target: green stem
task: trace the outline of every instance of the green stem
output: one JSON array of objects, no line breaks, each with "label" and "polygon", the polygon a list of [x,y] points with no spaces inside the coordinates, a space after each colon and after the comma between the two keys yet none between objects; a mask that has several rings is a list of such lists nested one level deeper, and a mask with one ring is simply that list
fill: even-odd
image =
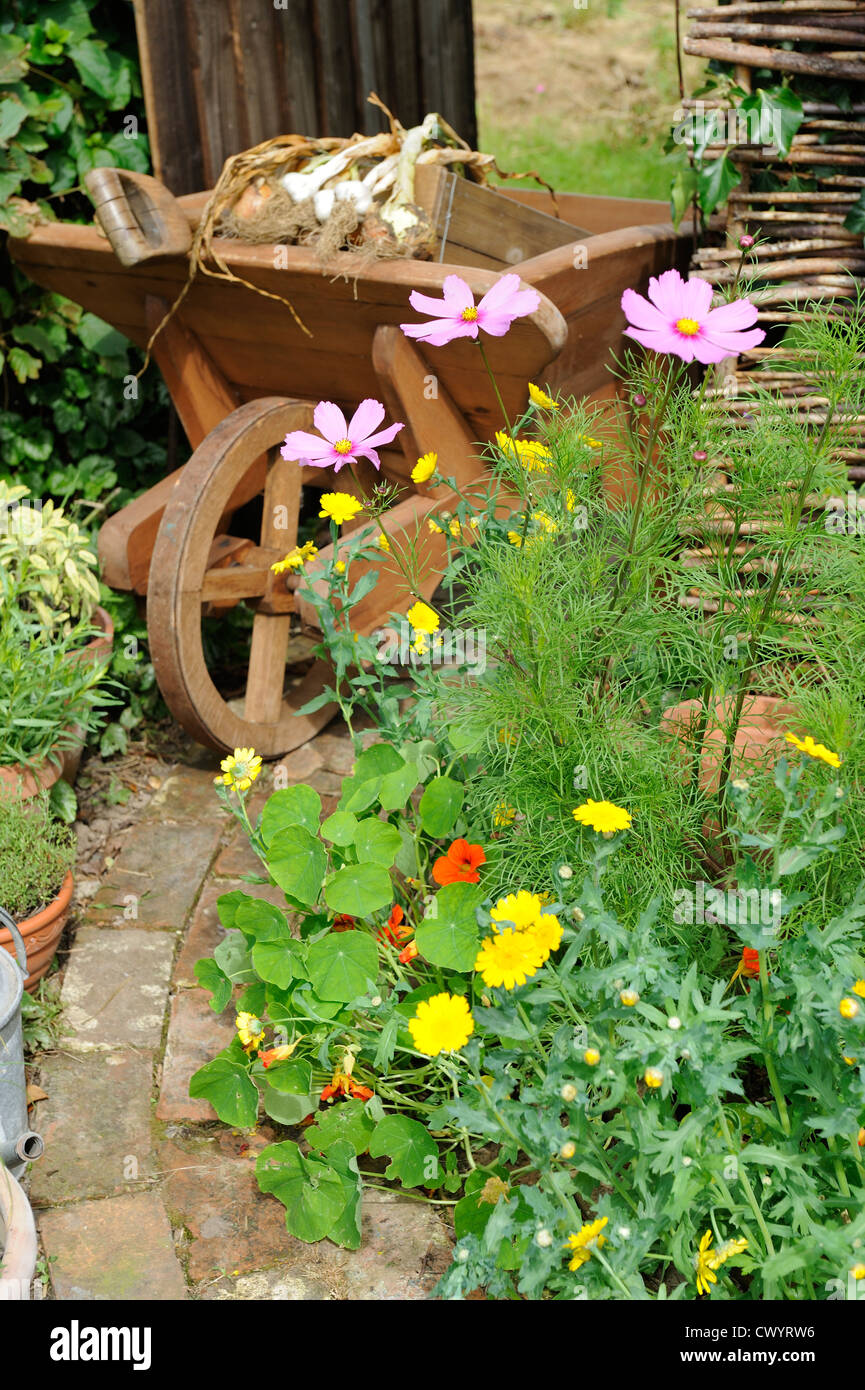
[{"label": "green stem", "polygon": [[722,1107],[719,1102],[718,1111],[722,1131],[729,1148],[731,1156],[736,1160],[739,1179],[764,1240],[766,1252],[771,1257],[775,1254],[775,1249],[766,1223],[747,1175],[734,1152],[734,1146],[728,1123]]},{"label": "green stem", "polygon": [[776,1070],[774,1060],[768,1049],[768,1040],[773,1031],[773,1014],[771,1000],[769,994],[769,984],[765,950],[760,950],[758,954],[762,999],[762,1010],[766,1043],[763,1050],[763,1058],[781,1124],[788,1138],[791,1133],[791,1125],[786,1103]]}]

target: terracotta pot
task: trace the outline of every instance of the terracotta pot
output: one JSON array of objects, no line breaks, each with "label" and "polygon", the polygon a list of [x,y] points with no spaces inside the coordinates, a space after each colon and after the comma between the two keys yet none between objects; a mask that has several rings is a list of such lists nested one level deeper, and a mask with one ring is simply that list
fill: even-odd
[{"label": "terracotta pot", "polygon": [[[73,874],[69,870],[56,898],[39,912],[17,924],[26,946],[29,973],[24,986],[31,994],[48,970],[67,919],[74,885]],[[7,929],[0,929],[0,946],[14,956],[15,949],[11,934]]]},{"label": "terracotta pot", "polygon": [[[791,730],[795,715],[793,708],[781,697],[752,693],[746,695],[736,736],[731,766],[731,776],[740,776],[747,772],[747,764],[770,763],[776,761],[786,746],[784,734]],[[730,721],[735,705],[735,696],[729,696],[716,702],[708,720],[703,740],[700,779],[701,790],[713,792],[718,790],[725,744],[724,726]],[[692,755],[704,709],[704,702],[700,699],[690,699],[670,707],[663,712],[662,721]],[[690,777],[690,757],[684,774]]]},{"label": "terracotta pot", "polygon": [[20,1185],[5,1168],[0,1168],[0,1301],[22,1301],[30,1299],[37,1258],[37,1239],[34,1218],[28,1199]]}]

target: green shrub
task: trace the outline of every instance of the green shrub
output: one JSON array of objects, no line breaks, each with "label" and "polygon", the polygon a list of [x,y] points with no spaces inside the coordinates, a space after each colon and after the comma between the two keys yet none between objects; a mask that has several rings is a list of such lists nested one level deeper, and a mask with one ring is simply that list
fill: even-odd
[{"label": "green shrub", "polygon": [[15,919],[20,921],[35,914],[55,898],[75,859],[75,840],[73,832],[53,819],[46,794],[26,800],[0,798],[0,902]]}]

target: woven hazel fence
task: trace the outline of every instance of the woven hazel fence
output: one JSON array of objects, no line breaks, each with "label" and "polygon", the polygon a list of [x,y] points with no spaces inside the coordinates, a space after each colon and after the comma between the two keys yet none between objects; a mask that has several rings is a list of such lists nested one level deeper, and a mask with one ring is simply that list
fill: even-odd
[{"label": "woven hazel fence", "polygon": [[[780,393],[798,417],[820,427],[826,402],[815,394],[807,373],[783,370],[777,344],[785,326],[813,316],[816,304],[836,315],[847,314],[865,277],[865,249],[861,230],[844,225],[865,193],[865,0],[778,0],[774,3],[737,3],[689,8],[684,51],[711,60],[714,71],[731,75],[736,87],[747,93],[786,81],[802,101],[803,119],[783,157],[767,131],[748,129],[735,119],[734,104],[719,98],[703,98],[702,108],[731,112],[721,122],[722,139],[706,148],[706,157],[728,155],[741,177],[722,208],[710,221],[708,242],[694,253],[691,271],[721,285],[734,283],[741,256],[740,237],[751,236],[758,242],[748,261],[749,297],[759,306],[759,324],[768,332],[765,345],[723,364],[713,394],[725,395],[732,418],[748,417],[755,383]],[[850,448],[842,451],[851,483],[865,481],[865,423],[850,422]]]}]

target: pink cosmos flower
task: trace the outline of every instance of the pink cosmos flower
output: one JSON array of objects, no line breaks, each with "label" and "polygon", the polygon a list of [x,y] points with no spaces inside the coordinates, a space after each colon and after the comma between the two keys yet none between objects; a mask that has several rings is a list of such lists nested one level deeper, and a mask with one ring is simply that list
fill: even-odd
[{"label": "pink cosmos flower", "polygon": [[475,306],[472,290],[458,275],[448,275],[443,284],[443,300],[438,300],[414,290],[410,296],[410,304],[419,312],[434,315],[433,321],[419,324],[400,324],[406,336],[424,341],[433,346],[442,346],[455,339],[463,337],[477,338],[481,328],[492,336],[503,336],[509,329],[514,319],[533,313],[540,305],[540,296],[535,290],[520,290],[520,277],[513,272],[501,277]]},{"label": "pink cosmos flower", "polygon": [[621,306],[629,322],[625,334],[656,352],[675,354],[686,362],[696,360],[705,364],[715,363],[759,345],[765,337],[763,330],[752,328],[757,318],[757,309],[748,299],[741,299],[711,309],[713,286],[707,281],[695,276],[684,281],[677,270],[672,269],[649,281],[648,300],[629,288],[622,296]]},{"label": "pink cosmos flower", "polygon": [[314,410],[314,422],[321,436],[299,430],[288,433],[281,450],[284,459],[323,468],[332,467],[336,474],[344,464],[354,462],[359,457],[367,457],[378,470],[381,462],[375,447],[390,443],[405,425],[397,423],[375,434],[385,415],[384,406],[372,397],[361,402],[348,425],[341,409],[332,402],[320,401]]}]

